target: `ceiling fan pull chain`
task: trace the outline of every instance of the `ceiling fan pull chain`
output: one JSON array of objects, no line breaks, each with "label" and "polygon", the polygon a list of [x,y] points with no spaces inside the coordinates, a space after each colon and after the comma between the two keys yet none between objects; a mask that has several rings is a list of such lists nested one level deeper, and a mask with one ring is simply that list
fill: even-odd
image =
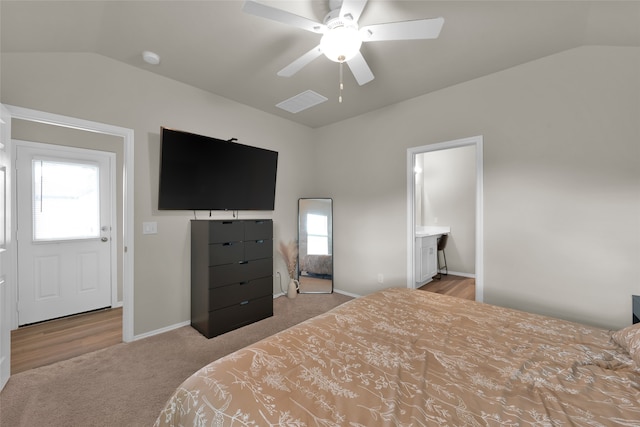
[{"label": "ceiling fan pull chain", "polygon": [[339,65],[339,99],[338,97],[339,103],[342,103],[342,99],[343,83],[343,62],[340,62]]}]

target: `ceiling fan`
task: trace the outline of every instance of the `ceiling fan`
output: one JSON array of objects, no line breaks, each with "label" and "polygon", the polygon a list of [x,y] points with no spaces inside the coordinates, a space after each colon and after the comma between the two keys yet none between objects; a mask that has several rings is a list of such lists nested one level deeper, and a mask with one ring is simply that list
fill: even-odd
[{"label": "ceiling fan", "polygon": [[309,51],[278,72],[279,76],[288,77],[292,76],[315,59],[323,54],[332,61],[347,64],[359,85],[363,85],[373,80],[374,76],[372,72],[360,51],[361,43],[366,42],[400,40],[433,39],[438,37],[444,22],[444,18],[423,19],[370,25],[358,28],[358,20],[367,3],[367,0],[330,0],[329,5],[331,10],[321,23],[258,2],[254,0],[246,0],[243,8],[244,12],[264,18],[273,20],[312,32],[322,34],[320,44]]}]

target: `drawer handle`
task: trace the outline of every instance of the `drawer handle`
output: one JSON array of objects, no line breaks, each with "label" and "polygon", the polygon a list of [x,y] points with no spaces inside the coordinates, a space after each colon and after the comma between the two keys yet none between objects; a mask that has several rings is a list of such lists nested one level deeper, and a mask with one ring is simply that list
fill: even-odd
[{"label": "drawer handle", "polygon": [[245,305],[249,303],[249,301],[247,300],[242,302],[241,301],[240,305]]},{"label": "drawer handle", "polygon": [[233,221],[223,221],[222,224],[224,225],[233,224]]},{"label": "drawer handle", "polygon": [[237,263],[242,264],[247,264],[250,262],[246,261],[240,261]]},{"label": "drawer handle", "polygon": [[239,285],[242,286],[247,284],[251,282],[247,281],[243,281],[245,282],[240,282]]},{"label": "drawer handle", "polygon": [[262,244],[266,241],[262,240],[257,240],[256,243],[261,244]]},{"label": "drawer handle", "polygon": [[223,243],[223,246],[231,246],[235,243],[229,242],[225,242],[227,243]]}]

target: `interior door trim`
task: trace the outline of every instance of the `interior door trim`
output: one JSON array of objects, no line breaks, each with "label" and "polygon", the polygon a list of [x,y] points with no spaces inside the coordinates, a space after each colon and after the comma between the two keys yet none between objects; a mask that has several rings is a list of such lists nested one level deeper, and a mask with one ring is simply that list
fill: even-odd
[{"label": "interior door trim", "polygon": [[482,302],[484,294],[484,232],[483,227],[484,221],[483,212],[483,135],[454,140],[407,149],[407,277],[407,288],[415,288],[415,187],[414,168],[416,155],[421,153],[468,146],[475,146],[476,150],[476,213],[475,218],[476,234],[475,261],[476,301]]},{"label": "interior door trim", "polygon": [[[133,287],[134,279],[134,196],[134,133],[132,129],[66,116],[4,104],[12,118],[63,127],[121,137],[124,145],[124,171],[123,184],[124,188],[123,201],[123,228],[121,236],[124,244],[123,266],[123,342],[129,342],[135,340],[134,331],[134,291]],[[13,278],[17,273],[17,264],[14,256],[12,268]],[[13,312],[12,321],[13,328],[17,327],[17,313]],[[12,297],[17,298],[17,284],[14,279]],[[11,198],[15,198],[15,191],[11,191]],[[16,233],[14,228],[11,233]]]}]

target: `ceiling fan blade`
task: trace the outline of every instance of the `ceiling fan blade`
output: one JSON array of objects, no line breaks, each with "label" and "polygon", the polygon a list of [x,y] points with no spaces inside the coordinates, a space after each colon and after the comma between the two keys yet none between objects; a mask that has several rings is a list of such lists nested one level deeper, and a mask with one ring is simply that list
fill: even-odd
[{"label": "ceiling fan blade", "polygon": [[373,80],[374,76],[366,61],[359,51],[358,54],[348,61],[346,62],[359,85],[361,86]]},{"label": "ceiling fan blade", "polygon": [[342,19],[342,17],[348,16],[355,22],[357,22],[363,10],[366,5],[368,0],[343,0],[339,15]]},{"label": "ceiling fan blade", "polygon": [[278,72],[277,75],[283,77],[290,77],[299,71],[308,64],[321,55],[322,55],[322,51],[318,45],[306,53]]},{"label": "ceiling fan blade", "polygon": [[289,12],[259,3],[253,0],[246,0],[243,7],[244,12],[260,17],[276,21],[303,29],[315,33],[324,33],[326,29],[325,25]]},{"label": "ceiling fan blade", "polygon": [[390,23],[378,24],[362,27],[360,30],[363,42],[379,41],[398,40],[427,39],[433,39],[438,37],[442,28],[444,21],[443,17],[438,18],[415,20]]}]

